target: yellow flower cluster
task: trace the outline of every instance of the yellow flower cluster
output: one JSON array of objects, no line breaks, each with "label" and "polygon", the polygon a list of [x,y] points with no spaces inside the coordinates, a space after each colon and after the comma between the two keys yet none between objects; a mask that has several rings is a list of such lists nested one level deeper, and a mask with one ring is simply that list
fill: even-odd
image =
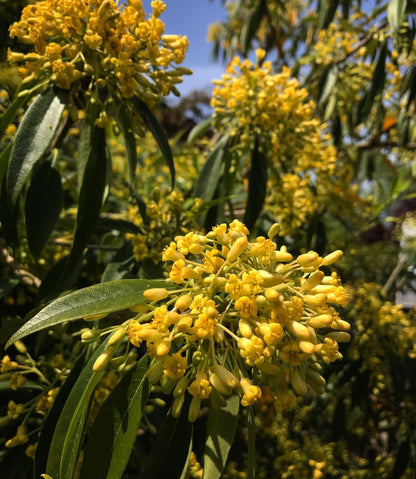
[{"label": "yellow flower cluster", "polygon": [[304,395],[309,389],[322,394],[325,385],[319,360],[329,363],[343,357],[338,350],[338,342],[349,341],[349,324],[340,319],[335,307],[347,305],[348,295],[336,274],[326,275],[319,267],[330,265],[342,255],[342,251],[336,251],[323,258],[311,251],[293,258],[283,245],[279,250],[272,240],[279,228],[277,224],[270,229],[269,238],[257,237],[252,243],[248,239],[248,229],[236,219],[228,227],[224,224],[215,227],[206,235],[191,233],[177,237],[163,252],[162,261],[172,262],[168,278],[176,289],[171,291],[164,288],[148,289],[144,295],[151,301],[149,308],[130,322],[127,331],[131,343],[137,347],[146,342],[149,355],[155,359],[147,374],[151,383],[160,383],[166,393],[174,392],[173,414],[178,416],[183,405],[186,389],[192,396],[188,417],[191,422],[197,418],[202,400],[209,398],[214,407],[224,403],[224,396],[239,393],[243,407],[254,404],[263,395],[260,386],[268,385],[272,392],[276,407],[282,409],[292,407],[296,401],[295,394]]},{"label": "yellow flower cluster", "polygon": [[21,19],[10,27],[10,35],[17,38],[23,43],[33,45],[35,51],[26,54],[9,51],[8,59],[12,62],[24,63],[20,70],[23,76],[35,80],[53,83],[63,89],[79,88],[86,91],[95,87],[107,88],[112,96],[127,98],[136,95],[146,102],[157,100],[159,94],[167,95],[171,92],[179,94],[175,86],[182,81],[181,75],[192,73],[187,68],[173,66],[183,62],[189,42],[185,36],[164,34],[165,26],[160,17],[167,6],[160,0],[151,1],[153,13],[147,19],[141,0],[128,0],[125,5],[119,5],[113,0],[73,0],[69,1],[53,0],[43,0],[28,6],[23,10]]},{"label": "yellow flower cluster", "polygon": [[252,61],[234,58],[222,79],[214,81],[215,87],[211,104],[214,109],[214,123],[217,129],[238,139],[238,145],[232,148],[240,154],[254,148],[255,143],[266,157],[269,165],[269,183],[266,209],[277,218],[282,227],[281,234],[290,234],[305,223],[308,217],[316,211],[322,198],[331,188],[330,184],[335,173],[336,159],[336,149],[329,145],[329,136],[322,133],[322,126],[313,115],[315,108],[314,102],[308,100],[308,94],[291,75],[290,69],[284,67],[281,73],[273,74],[271,62],[267,61],[260,65],[265,52],[257,49],[258,65],[253,65]]}]

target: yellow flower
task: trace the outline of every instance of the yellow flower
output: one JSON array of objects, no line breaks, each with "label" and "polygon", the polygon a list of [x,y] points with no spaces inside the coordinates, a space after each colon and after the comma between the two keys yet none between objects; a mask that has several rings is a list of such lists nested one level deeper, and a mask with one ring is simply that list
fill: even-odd
[{"label": "yellow flower", "polygon": [[169,356],[164,359],[164,368],[163,373],[168,377],[174,379],[178,379],[182,377],[185,373],[187,366],[187,362],[186,358],[179,353],[175,353]]}]

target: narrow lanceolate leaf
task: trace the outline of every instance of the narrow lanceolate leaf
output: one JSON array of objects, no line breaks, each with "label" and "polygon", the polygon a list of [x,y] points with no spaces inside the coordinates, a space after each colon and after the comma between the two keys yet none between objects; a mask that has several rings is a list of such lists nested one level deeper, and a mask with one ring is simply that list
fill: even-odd
[{"label": "narrow lanceolate leaf", "polygon": [[0,189],[2,188],[3,180],[6,173],[8,164],[10,157],[13,144],[14,143],[10,142],[7,145],[0,154]]},{"label": "narrow lanceolate leaf", "polygon": [[104,374],[105,369],[98,371],[93,371],[93,364],[106,347],[108,341],[105,341],[95,352],[91,357],[82,371],[70,392],[61,413],[53,435],[49,452],[47,464],[46,473],[51,475],[55,479],[72,479],[78,456],[80,443],[84,433],[84,427],[90,401],[91,397],[96,386]]},{"label": "narrow lanceolate leaf", "polygon": [[125,375],[103,404],[89,433],[80,475],[80,479],[117,479],[121,478],[130,456],[136,437],[142,415],[149,393],[149,384],[145,376],[149,363],[147,354]]},{"label": "narrow lanceolate leaf", "polygon": [[167,478],[172,479],[180,479],[182,475],[188,459],[189,447],[192,440],[192,436],[193,428],[187,417],[190,400],[187,397],[179,418],[173,418],[169,413],[160,428],[145,468],[140,478],[141,479]]},{"label": "narrow lanceolate leaf", "polygon": [[132,100],[135,107],[141,116],[144,122],[149,129],[155,139],[170,170],[172,183],[172,189],[175,182],[175,171],[173,157],[166,133],[156,118],[146,104],[137,97],[133,97]]},{"label": "narrow lanceolate leaf", "polygon": [[212,118],[208,118],[195,125],[195,126],[190,132],[187,139],[187,144],[191,144],[210,129],[212,125]]},{"label": "narrow lanceolate leaf", "polygon": [[[72,248],[64,276],[68,277],[73,269],[76,268],[81,260],[84,250],[94,230],[95,225],[98,220],[104,200],[105,192],[107,185],[109,162],[109,155],[106,140],[105,130],[95,126],[92,136],[88,160],[85,168],[80,195],[75,234]],[[70,285],[65,284],[68,288]]]},{"label": "narrow lanceolate leaf", "polygon": [[241,33],[241,40],[242,52],[246,57],[250,49],[251,44],[254,39],[261,22],[261,21],[267,12],[266,4],[265,0],[260,0],[258,3],[257,8],[255,8],[243,26]]},{"label": "narrow lanceolate leaf", "polygon": [[206,160],[196,181],[194,192],[194,196],[201,198],[205,201],[210,201],[213,197],[222,173],[222,168],[225,155],[227,150],[227,146],[229,139],[229,135],[226,135],[220,140]]},{"label": "narrow lanceolate leaf", "polygon": [[28,98],[27,96],[23,96],[15,99],[5,112],[0,118],[0,138],[4,133],[8,126],[13,120],[16,116],[18,111],[24,104]]},{"label": "narrow lanceolate leaf", "polygon": [[252,229],[263,208],[267,189],[267,180],[268,176],[267,171],[267,159],[259,150],[257,142],[252,152],[251,163],[248,182],[248,193],[247,206],[244,219],[247,228]]},{"label": "narrow lanceolate leaf", "polygon": [[405,0],[390,0],[387,9],[387,16],[389,23],[391,27],[394,32],[398,32],[401,24],[404,19],[406,9],[407,1]]},{"label": "narrow lanceolate leaf", "polygon": [[50,88],[39,96],[28,109],[18,129],[9,164],[7,175],[7,187],[8,199],[11,204],[15,205],[25,182],[27,179],[34,165],[42,156],[48,148],[59,124],[61,116],[65,107],[67,94],[55,88]]},{"label": "narrow lanceolate leaf", "polygon": [[76,363],[62,386],[60,387],[58,395],[56,397],[43,425],[36,450],[34,465],[34,477],[40,477],[42,473],[46,470],[49,451],[54,431],[66,401],[83,368],[85,360],[82,356]]},{"label": "narrow lanceolate leaf", "polygon": [[224,469],[231,446],[233,442],[238,420],[239,404],[240,403],[238,395],[232,395],[227,400],[226,406],[218,411],[211,410],[208,416],[207,429],[207,438],[204,451],[203,472],[203,479],[215,479],[220,478]]},{"label": "narrow lanceolate leaf", "polygon": [[49,237],[52,232],[61,210],[63,203],[63,192],[60,174],[56,169],[51,166],[50,162],[45,162],[34,172],[30,186],[26,197],[25,206],[25,213],[26,229],[29,248],[35,257],[39,256]]},{"label": "narrow lanceolate leaf", "polygon": [[121,107],[118,117],[120,121],[119,123],[124,140],[125,146],[128,165],[128,175],[130,183],[134,182],[137,164],[138,161],[136,145],[136,141],[134,133],[132,129],[131,120],[125,108]]},{"label": "narrow lanceolate leaf", "polygon": [[49,328],[67,321],[71,321],[91,315],[109,313],[115,311],[123,310],[148,301],[142,294],[147,288],[168,287],[165,280],[151,280],[127,279],[102,283],[79,290],[58,298],[43,309],[20,328],[8,341],[6,348],[18,340],[38,331]]}]

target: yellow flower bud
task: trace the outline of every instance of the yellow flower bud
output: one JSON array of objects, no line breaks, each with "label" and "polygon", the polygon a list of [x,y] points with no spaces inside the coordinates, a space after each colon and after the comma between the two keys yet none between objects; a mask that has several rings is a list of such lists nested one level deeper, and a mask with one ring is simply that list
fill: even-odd
[{"label": "yellow flower bud", "polygon": [[308,319],[308,325],[316,329],[320,328],[329,327],[333,321],[333,317],[331,315],[327,314],[322,314]]},{"label": "yellow flower bud", "polygon": [[162,357],[167,355],[170,351],[171,347],[171,340],[167,338],[164,338],[158,345],[156,349],[156,354],[158,357]]},{"label": "yellow flower bud", "polygon": [[238,387],[239,383],[239,382],[235,376],[224,366],[219,364],[218,364],[213,367],[213,369],[220,379],[229,387],[233,389]]},{"label": "yellow flower bud", "polygon": [[112,357],[112,351],[107,350],[100,354],[96,360],[93,365],[93,371],[99,371],[105,368],[106,366],[109,362]]},{"label": "yellow flower bud", "polygon": [[313,354],[315,350],[315,346],[312,342],[306,341],[299,341],[299,347],[301,350],[302,351],[307,354]]},{"label": "yellow flower bud", "polygon": [[27,353],[27,349],[25,345],[21,340],[17,340],[14,344],[14,346],[17,350],[19,352],[22,354],[26,354]]},{"label": "yellow flower bud", "polygon": [[302,267],[306,267],[309,266],[316,261],[319,257],[319,256],[316,252],[312,251],[309,252],[304,254],[299,255],[296,260],[298,264]]},{"label": "yellow flower bud", "polygon": [[190,408],[189,406],[188,418],[189,422],[193,422],[198,418],[200,409],[201,400],[197,397],[194,396],[191,401]]},{"label": "yellow flower bud", "polygon": [[289,253],[285,251],[275,251],[274,255],[275,259],[279,262],[289,262],[293,260],[293,256]]},{"label": "yellow flower bud", "polygon": [[278,233],[280,229],[280,224],[278,223],[274,223],[270,228],[268,232],[268,235],[269,239],[273,239]]},{"label": "yellow flower bud", "polygon": [[277,365],[272,363],[264,362],[258,365],[257,364],[258,369],[266,374],[271,375],[273,376],[281,373],[281,368]]},{"label": "yellow flower bud", "polygon": [[341,331],[337,332],[331,332],[326,335],[326,337],[327,337],[334,340],[338,342],[349,342],[351,338],[351,336],[349,333]]},{"label": "yellow flower bud", "polygon": [[184,396],[186,389],[188,386],[188,379],[185,377],[181,377],[183,378],[180,378],[173,391],[173,396],[176,398],[180,396]]},{"label": "yellow flower bud", "polygon": [[228,253],[226,257],[227,261],[230,262],[234,262],[243,252],[246,248],[248,244],[248,241],[246,236],[242,236],[242,237],[237,238]]},{"label": "yellow flower bud", "polygon": [[188,309],[193,300],[193,298],[192,296],[188,294],[184,294],[177,299],[175,303],[175,307],[180,311],[182,312]]},{"label": "yellow flower bud", "polygon": [[175,418],[179,417],[180,413],[181,413],[184,402],[184,398],[185,396],[183,393],[182,395],[175,397],[175,398],[172,405],[171,412],[172,416]]},{"label": "yellow flower bud", "polygon": [[145,374],[150,384],[154,384],[158,383],[163,376],[164,365],[163,361],[158,360],[149,367]]},{"label": "yellow flower bud", "polygon": [[107,344],[109,345],[107,346],[112,346],[117,344],[124,338],[126,334],[126,330],[123,328],[119,328],[111,335]]},{"label": "yellow flower bud", "polygon": [[275,286],[284,282],[285,280],[285,276],[279,273],[274,273],[262,270],[260,270],[259,273],[263,280],[263,286],[266,287],[270,287]]},{"label": "yellow flower bud", "polygon": [[279,292],[275,289],[271,288],[265,288],[264,292],[266,299],[270,302],[275,303],[279,302],[280,296]]},{"label": "yellow flower bud", "polygon": [[96,321],[101,319],[107,316],[109,314],[107,313],[101,313],[103,314],[99,314],[89,315],[82,318],[86,321]]},{"label": "yellow flower bud", "polygon": [[322,261],[322,265],[327,266],[335,262],[341,258],[343,254],[343,251],[339,250],[337,250],[325,256]]},{"label": "yellow flower bud", "polygon": [[181,332],[188,332],[189,330],[192,326],[193,320],[192,316],[188,315],[181,318],[177,324],[177,329]]},{"label": "yellow flower bud", "polygon": [[244,319],[240,319],[239,324],[239,330],[241,334],[244,338],[250,338],[252,335],[253,334],[250,322],[248,320]]},{"label": "yellow flower bud", "polygon": [[325,274],[321,271],[317,271],[311,275],[308,279],[302,281],[302,282],[301,286],[303,291],[307,291],[312,289],[316,287],[322,280]]},{"label": "yellow flower bud", "polygon": [[150,288],[152,289],[145,290],[143,294],[146,299],[153,301],[159,301],[164,299],[168,297],[169,293],[167,289],[165,288]]},{"label": "yellow flower bud", "polygon": [[287,329],[292,333],[300,340],[307,341],[311,339],[311,335],[309,329],[304,325],[296,321],[292,321],[287,323]]},{"label": "yellow flower bud", "polygon": [[293,388],[296,393],[300,395],[304,395],[306,394],[308,390],[307,385],[305,381],[301,376],[298,370],[292,369],[290,371],[290,381]]},{"label": "yellow flower bud", "polygon": [[225,395],[226,396],[230,395],[232,393],[232,389],[225,384],[218,375],[214,372],[215,373],[210,374],[209,379],[210,384],[221,394]]}]

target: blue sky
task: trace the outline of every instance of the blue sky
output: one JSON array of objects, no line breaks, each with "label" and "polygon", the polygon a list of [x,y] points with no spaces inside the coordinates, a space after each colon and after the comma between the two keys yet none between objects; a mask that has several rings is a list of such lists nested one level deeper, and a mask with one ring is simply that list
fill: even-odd
[{"label": "blue sky", "polygon": [[[224,66],[210,59],[211,45],[206,42],[207,29],[209,24],[225,18],[226,14],[225,8],[221,6],[220,0],[164,0],[167,6],[166,11],[162,14],[161,18],[164,22],[166,27],[166,33],[173,34],[182,34],[188,37],[190,44],[186,59],[183,65],[195,71],[193,75],[184,77],[184,82],[178,86],[182,96],[194,89],[203,89],[212,90],[212,79],[219,78],[224,70]],[[151,11],[150,5],[151,0],[144,0],[143,3],[146,13]]]}]

